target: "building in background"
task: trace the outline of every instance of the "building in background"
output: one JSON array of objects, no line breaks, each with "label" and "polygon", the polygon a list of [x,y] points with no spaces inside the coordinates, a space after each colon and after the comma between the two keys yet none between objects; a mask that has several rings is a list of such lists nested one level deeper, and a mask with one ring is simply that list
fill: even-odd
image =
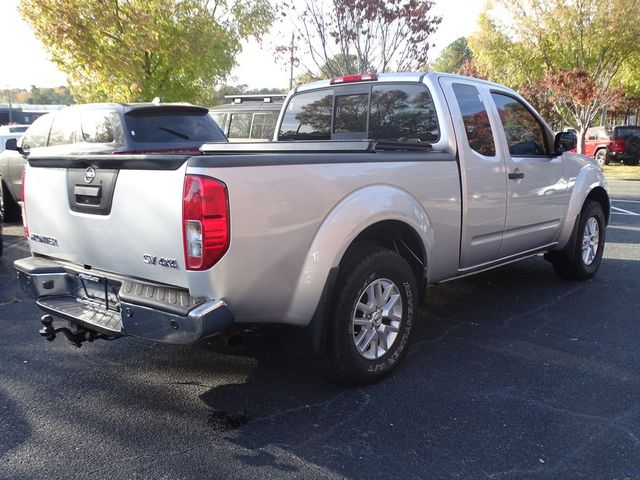
[{"label": "building in background", "polygon": [[6,125],[11,123],[22,124],[30,124],[37,118],[46,113],[59,110],[67,105],[48,105],[22,104],[16,104],[0,103],[0,125]]}]

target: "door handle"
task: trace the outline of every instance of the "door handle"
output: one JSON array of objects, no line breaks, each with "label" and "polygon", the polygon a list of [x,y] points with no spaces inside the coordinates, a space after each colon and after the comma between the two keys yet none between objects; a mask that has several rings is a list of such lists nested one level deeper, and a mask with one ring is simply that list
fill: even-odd
[{"label": "door handle", "polygon": [[523,172],[516,170],[513,172],[508,173],[508,178],[513,180],[514,179],[520,179],[524,178],[525,175],[524,172]]}]

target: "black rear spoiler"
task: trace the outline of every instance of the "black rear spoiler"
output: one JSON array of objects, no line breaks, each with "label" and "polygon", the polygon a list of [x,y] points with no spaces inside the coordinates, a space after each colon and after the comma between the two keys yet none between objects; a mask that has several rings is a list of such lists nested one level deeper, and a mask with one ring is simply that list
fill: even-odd
[{"label": "black rear spoiler", "polygon": [[131,107],[130,109],[125,110],[124,114],[128,116],[147,115],[151,114],[152,115],[156,114],[161,115],[167,114],[190,115],[205,115],[209,112],[209,108],[191,105],[167,104],[159,104],[157,105],[148,105]]},{"label": "black rear spoiler", "polygon": [[172,155],[150,154],[121,155],[107,154],[102,154],[100,155],[76,155],[42,156],[34,155],[27,158],[28,163],[31,167],[42,168],[86,168],[90,167],[99,168],[125,170],[176,170],[182,166],[192,155]]}]

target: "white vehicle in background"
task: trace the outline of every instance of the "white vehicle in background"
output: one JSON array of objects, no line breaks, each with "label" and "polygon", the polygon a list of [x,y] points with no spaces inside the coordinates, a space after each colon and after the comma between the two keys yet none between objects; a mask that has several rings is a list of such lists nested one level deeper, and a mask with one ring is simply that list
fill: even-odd
[{"label": "white vehicle in background", "polygon": [[7,140],[12,139],[19,140],[30,125],[17,125],[6,125],[0,126],[0,152],[5,151],[5,145]]},{"label": "white vehicle in background", "polygon": [[286,94],[267,94],[263,95],[229,95],[224,97],[231,103],[210,108],[210,114],[223,131],[230,142],[251,142],[270,141],[273,137],[279,116]]}]

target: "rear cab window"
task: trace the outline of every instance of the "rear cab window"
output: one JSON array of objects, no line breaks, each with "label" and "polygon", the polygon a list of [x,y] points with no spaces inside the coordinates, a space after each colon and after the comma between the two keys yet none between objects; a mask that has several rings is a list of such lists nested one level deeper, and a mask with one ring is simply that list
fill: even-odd
[{"label": "rear cab window", "polygon": [[278,135],[278,140],[282,141],[297,140],[331,140],[331,133],[333,98],[333,89],[320,90],[301,93],[292,97],[288,102]]},{"label": "rear cab window", "polygon": [[389,83],[356,84],[299,93],[291,98],[286,108],[278,135],[278,141],[301,140],[369,139],[379,141],[422,143],[436,143],[440,137],[437,116],[432,98],[426,85],[419,83]]},{"label": "rear cab window", "polygon": [[157,144],[169,144],[199,145],[210,142],[225,142],[226,138],[218,126],[211,117],[206,109],[185,107],[173,108],[152,107],[132,110],[125,113],[124,120],[127,133],[134,143]]}]

